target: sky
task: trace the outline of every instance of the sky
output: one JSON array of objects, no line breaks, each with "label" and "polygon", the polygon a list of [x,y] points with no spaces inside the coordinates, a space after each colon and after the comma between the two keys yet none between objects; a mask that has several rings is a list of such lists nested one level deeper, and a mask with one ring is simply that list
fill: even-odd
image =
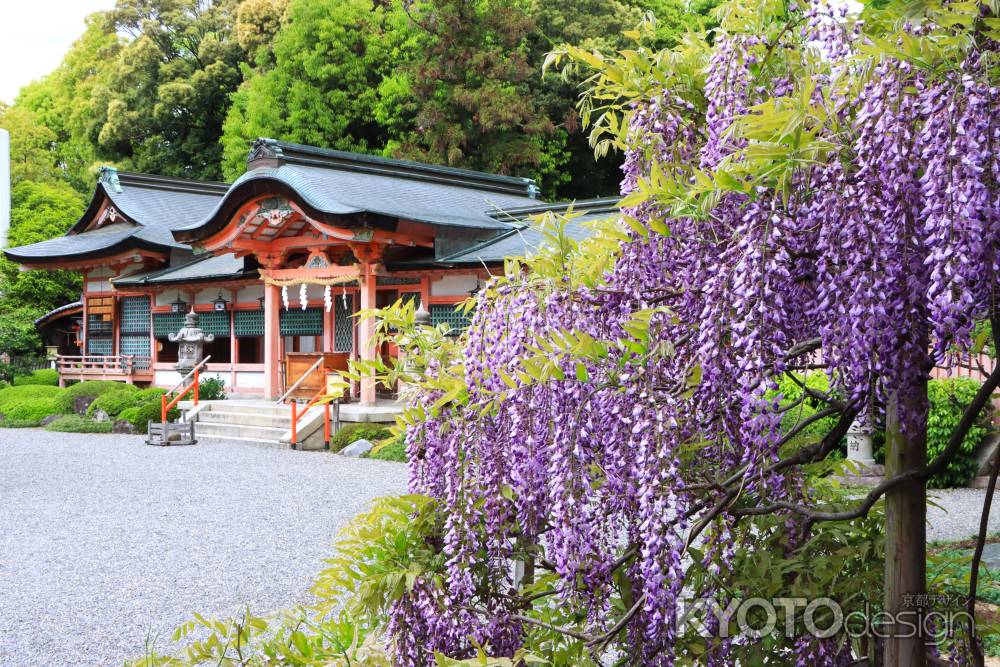
[{"label": "sky", "polygon": [[116,0],[0,0],[0,101],[11,103],[22,86],[43,76],[57,67],[68,48],[84,32],[84,19],[92,12],[113,7]]}]

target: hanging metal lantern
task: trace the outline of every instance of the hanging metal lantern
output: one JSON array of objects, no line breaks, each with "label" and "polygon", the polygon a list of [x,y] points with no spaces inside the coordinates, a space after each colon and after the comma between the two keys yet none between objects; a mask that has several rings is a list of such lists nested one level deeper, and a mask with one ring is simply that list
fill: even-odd
[{"label": "hanging metal lantern", "polygon": [[221,289],[217,298],[212,302],[214,311],[227,311],[229,302],[223,297]]},{"label": "hanging metal lantern", "polygon": [[180,292],[178,292],[177,299],[170,304],[171,309],[171,313],[186,313],[188,305],[181,297]]}]

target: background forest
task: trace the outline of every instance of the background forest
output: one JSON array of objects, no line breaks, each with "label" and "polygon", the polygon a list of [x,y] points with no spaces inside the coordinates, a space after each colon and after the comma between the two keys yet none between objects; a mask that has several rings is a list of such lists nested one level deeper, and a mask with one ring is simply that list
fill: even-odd
[{"label": "background forest", "polygon": [[[657,18],[656,47],[673,46],[691,25],[704,24],[715,0],[204,0],[119,0],[115,9],[90,15],[84,31],[55,71],[23,88],[11,106],[0,105],[0,126],[11,132],[13,181],[11,247],[62,235],[84,210],[100,165],[193,179],[232,180],[242,173],[249,142],[261,136],[327,147],[535,178],[546,200],[618,194],[620,173],[616,157],[595,160],[575,109],[581,81],[541,71],[546,52],[564,41],[609,53],[619,47],[620,35],[650,13]],[[32,320],[48,310],[79,298],[79,277],[69,272],[21,272],[9,261],[0,258],[0,348],[16,356],[40,351]]]}]

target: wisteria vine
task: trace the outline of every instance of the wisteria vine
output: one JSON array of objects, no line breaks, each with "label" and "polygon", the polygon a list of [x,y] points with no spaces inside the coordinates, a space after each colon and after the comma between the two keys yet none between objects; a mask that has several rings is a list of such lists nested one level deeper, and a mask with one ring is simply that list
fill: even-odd
[{"label": "wisteria vine", "polygon": [[[733,530],[740,516],[807,500],[794,465],[823,457],[873,393],[897,391],[926,365],[968,345],[976,322],[996,313],[1000,271],[1000,107],[991,77],[993,40],[981,34],[954,67],[918,67],[899,52],[859,59],[860,47],[872,44],[857,22],[823,5],[787,5],[772,11],[774,31],[762,36],[731,19],[704,48],[704,79],[695,87],[672,79],[629,105],[622,195],[645,194],[622,211],[637,223],[601,285],[575,285],[569,278],[518,272],[493,282],[480,298],[463,353],[467,401],[439,406],[440,392],[421,395],[428,418],[407,430],[412,492],[436,498],[446,518],[441,547],[447,561],[442,579],[422,579],[392,607],[390,634],[395,665],[432,666],[435,652],[461,659],[483,647],[490,655],[513,656],[530,630],[564,634],[585,644],[590,656],[653,666],[674,664],[678,608],[695,542],[707,568],[723,571],[740,547]],[[820,395],[840,421],[832,436],[787,460],[776,378],[786,371],[821,364],[835,381],[840,399]],[[792,150],[785,137],[764,139],[755,123],[775,100],[807,110]],[[850,646],[802,635],[788,646],[798,664],[851,664]],[[551,599],[586,619],[574,629],[531,616],[537,599]],[[586,353],[539,348],[542,339],[568,339],[594,341]],[[732,643],[721,640],[702,657],[704,664],[723,665]],[[788,510],[789,535],[805,535],[813,518]],[[631,583],[627,608],[614,608],[611,593],[623,577]],[[782,166],[758,150],[767,145],[798,152]],[[905,428],[923,428],[920,412],[904,416]],[[916,39],[936,29],[926,24],[904,30]],[[708,194],[698,189],[699,173],[715,180]],[[664,195],[664,183],[691,185]],[[549,590],[534,590],[544,571]]]}]

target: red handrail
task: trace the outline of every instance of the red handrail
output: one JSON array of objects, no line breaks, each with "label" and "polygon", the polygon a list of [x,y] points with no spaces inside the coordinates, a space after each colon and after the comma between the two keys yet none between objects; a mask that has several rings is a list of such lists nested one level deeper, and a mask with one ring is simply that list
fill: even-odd
[{"label": "red handrail", "polygon": [[189,392],[193,390],[193,401],[194,405],[198,405],[199,395],[199,370],[196,366],[193,373],[193,382],[182,390],[173,400],[167,403],[167,394],[161,395],[161,422],[166,424],[168,411],[176,405]]},{"label": "red handrail", "polygon": [[[327,387],[325,383],[323,388],[306,404],[305,408],[302,412],[298,412],[298,404],[293,400],[291,404],[291,435],[290,444],[293,446],[297,445],[297,423],[302,416],[306,413],[321,399],[327,394]],[[331,424],[330,403],[329,401],[324,404],[324,441],[329,445],[331,434]]]}]

